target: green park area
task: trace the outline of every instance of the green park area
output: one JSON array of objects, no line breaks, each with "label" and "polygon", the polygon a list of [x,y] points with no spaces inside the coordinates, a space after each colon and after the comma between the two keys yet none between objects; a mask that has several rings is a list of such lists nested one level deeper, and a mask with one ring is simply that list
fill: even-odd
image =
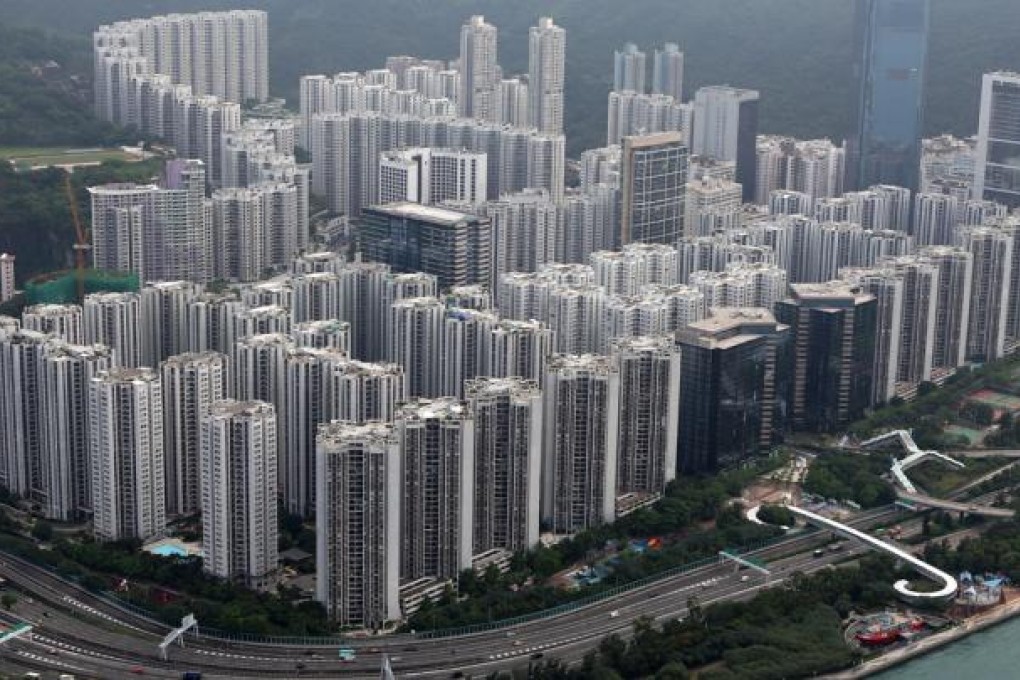
[{"label": "green park area", "polygon": [[85,165],[101,163],[108,161],[121,161],[130,162],[140,160],[140,158],[116,148],[78,148],[56,147],[0,147],[0,160],[10,163],[18,170],[27,170],[44,167],[75,165]]}]

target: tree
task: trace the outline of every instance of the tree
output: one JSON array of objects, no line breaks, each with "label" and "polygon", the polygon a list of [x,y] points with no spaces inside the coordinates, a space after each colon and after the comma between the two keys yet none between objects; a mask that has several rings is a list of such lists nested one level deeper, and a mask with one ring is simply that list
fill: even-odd
[{"label": "tree", "polygon": [[662,667],[655,675],[655,680],[687,680],[690,676],[688,669],[682,662],[671,662]]},{"label": "tree", "polygon": [[5,592],[0,598],[0,605],[2,605],[4,609],[10,611],[17,602],[18,601],[17,597],[13,593]]},{"label": "tree", "polygon": [[35,522],[31,532],[33,537],[42,542],[47,542],[53,539],[53,528],[51,524],[43,520],[39,520]]}]

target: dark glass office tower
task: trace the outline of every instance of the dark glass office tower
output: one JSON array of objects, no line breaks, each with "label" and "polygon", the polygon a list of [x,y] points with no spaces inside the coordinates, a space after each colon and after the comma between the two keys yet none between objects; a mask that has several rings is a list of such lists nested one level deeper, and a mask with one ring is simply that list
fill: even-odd
[{"label": "dark glass office tower", "polygon": [[772,313],[765,309],[717,308],[709,318],[690,324],[676,335],[681,354],[680,385],[680,408],[677,463],[680,473],[700,474],[734,466],[767,451],[780,436],[785,422],[788,368],[785,364],[790,335],[788,326],[777,323]]},{"label": "dark glass office tower", "polygon": [[917,191],[922,130],[924,81],[929,17],[929,0],[855,0],[856,8],[854,45],[855,119],[847,151],[847,190],[862,189],[875,184],[893,184]]}]

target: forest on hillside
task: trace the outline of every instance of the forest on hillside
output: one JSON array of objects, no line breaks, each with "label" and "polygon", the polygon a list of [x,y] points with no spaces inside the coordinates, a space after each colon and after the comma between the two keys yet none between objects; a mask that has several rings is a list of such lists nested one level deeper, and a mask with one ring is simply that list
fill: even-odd
[{"label": "forest on hillside", "polygon": [[[632,40],[648,50],[665,41],[676,41],[687,54],[687,92],[706,83],[756,87],[762,92],[762,130],[805,137],[822,136],[843,137],[848,124],[848,73],[852,3],[842,0],[516,0],[137,0],[117,3],[106,0],[6,0],[0,4],[0,24],[41,27],[86,38],[96,24],[125,17],[241,6],[266,9],[270,15],[271,89],[294,102],[300,74],[379,67],[387,55],[405,53],[446,59],[456,56],[460,23],[470,14],[482,13],[500,29],[500,61],[510,75],[527,69],[527,30],[538,15],[551,15],[568,30],[567,128],[571,155],[604,142],[605,96],[610,86],[613,48]],[[929,133],[973,134],[975,126],[981,73],[1002,68],[1020,69],[1020,45],[1010,29],[1020,24],[1020,4],[1014,0],[933,0],[926,124]]]}]

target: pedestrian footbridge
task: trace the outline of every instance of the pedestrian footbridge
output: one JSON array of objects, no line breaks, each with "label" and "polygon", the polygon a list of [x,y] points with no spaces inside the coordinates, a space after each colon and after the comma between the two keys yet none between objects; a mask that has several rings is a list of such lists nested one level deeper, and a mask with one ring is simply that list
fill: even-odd
[{"label": "pedestrian footbridge", "polygon": [[893,556],[897,559],[910,565],[915,571],[938,584],[938,589],[928,592],[911,589],[909,580],[904,579],[896,582],[893,587],[899,597],[912,604],[940,604],[948,602],[955,596],[958,586],[956,579],[950,575],[896,546],[839,522],[793,505],[788,505],[788,509],[811,524],[864,544],[870,548]]}]

